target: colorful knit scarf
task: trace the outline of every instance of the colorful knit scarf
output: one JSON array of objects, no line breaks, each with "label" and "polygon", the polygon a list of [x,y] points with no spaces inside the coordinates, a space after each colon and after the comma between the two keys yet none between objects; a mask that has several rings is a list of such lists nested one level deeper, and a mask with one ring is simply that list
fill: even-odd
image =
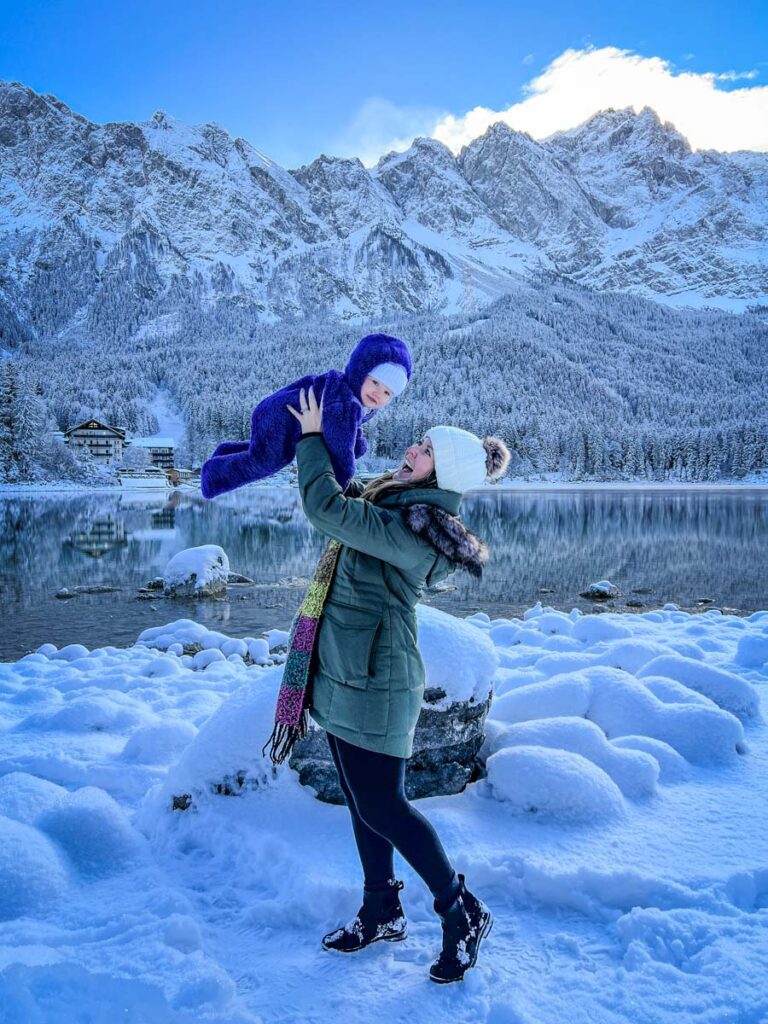
[{"label": "colorful knit scarf", "polygon": [[303,601],[293,619],[288,638],[288,652],[276,707],[274,728],[262,751],[271,743],[270,758],[274,764],[280,764],[290,753],[295,742],[307,734],[309,685],[313,657],[316,652],[319,622],[333,578],[342,544],[336,540],[331,540],[322,554]]}]

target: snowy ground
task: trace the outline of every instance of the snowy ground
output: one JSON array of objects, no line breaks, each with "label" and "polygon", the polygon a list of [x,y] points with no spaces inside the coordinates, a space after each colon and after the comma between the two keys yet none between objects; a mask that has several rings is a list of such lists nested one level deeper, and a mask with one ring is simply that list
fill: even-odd
[{"label": "snowy ground", "polygon": [[[495,1024],[666,1023],[759,1024],[768,1020],[768,729],[768,610],[741,619],[712,611],[691,616],[673,606],[633,616],[565,614],[537,604],[521,619],[455,618],[419,605],[419,639],[430,685],[443,685],[454,698],[495,690],[485,743],[489,776],[458,795],[420,800],[417,805],[434,822],[457,868],[495,912],[495,925],[463,985],[435,986],[426,975],[441,938],[428,889],[398,856],[410,937],[401,944],[378,943],[350,957],[321,950],[319,936],[352,917],[359,904],[361,878],[347,810],[319,802],[286,765],[273,771],[260,752],[269,732],[282,665],[261,638],[232,639],[185,618],[144,632],[132,649],[45,646],[0,670],[0,1020],[14,1024],[127,1021],[166,1024],[201,1022],[454,1021]],[[217,796],[211,787],[243,770],[247,781],[239,796]],[[190,809],[171,811],[172,796],[191,795]],[[182,645],[194,641],[204,650],[185,656]]]},{"label": "snowy ground", "polygon": [[158,427],[155,434],[173,438],[177,448],[186,436],[186,427],[183,413],[178,407],[167,388],[159,386],[150,407],[158,421]]}]

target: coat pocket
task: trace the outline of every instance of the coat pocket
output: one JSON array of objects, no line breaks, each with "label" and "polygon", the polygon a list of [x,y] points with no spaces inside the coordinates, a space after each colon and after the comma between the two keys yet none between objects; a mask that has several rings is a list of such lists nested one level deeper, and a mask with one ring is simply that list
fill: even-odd
[{"label": "coat pocket", "polygon": [[376,641],[381,630],[383,617],[381,611],[334,603],[328,605],[323,612],[318,643],[318,669],[323,674],[357,688],[365,688],[371,675]]}]

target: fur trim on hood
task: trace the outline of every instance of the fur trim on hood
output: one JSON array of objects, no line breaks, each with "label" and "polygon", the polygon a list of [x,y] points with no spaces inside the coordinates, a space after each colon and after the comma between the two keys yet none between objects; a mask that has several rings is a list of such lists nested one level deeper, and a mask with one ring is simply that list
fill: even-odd
[{"label": "fur trim on hood", "polygon": [[415,503],[404,510],[405,522],[414,533],[425,539],[439,552],[447,557],[449,561],[465,569],[474,576],[481,578],[483,567],[489,557],[489,551],[487,545],[463,524],[459,518],[434,505],[423,503]]}]

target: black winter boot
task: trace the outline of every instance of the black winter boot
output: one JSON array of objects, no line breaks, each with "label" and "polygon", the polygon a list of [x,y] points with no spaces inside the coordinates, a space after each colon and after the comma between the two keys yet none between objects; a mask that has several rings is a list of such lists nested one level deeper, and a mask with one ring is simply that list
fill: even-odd
[{"label": "black winter boot", "polygon": [[401,941],[407,937],[407,923],[399,897],[399,892],[405,886],[401,880],[389,879],[388,889],[372,891],[364,888],[363,903],[354,919],[342,927],[324,936],[322,940],[323,949],[345,952],[354,952],[380,939],[391,941]]},{"label": "black winter boot", "polygon": [[489,908],[466,888],[464,874],[458,873],[460,888],[452,904],[442,912],[437,911],[441,920],[443,932],[442,949],[437,959],[430,968],[430,977],[434,982],[443,983],[463,980],[464,973],[476,963],[480,942],[491,930],[493,917]]}]

